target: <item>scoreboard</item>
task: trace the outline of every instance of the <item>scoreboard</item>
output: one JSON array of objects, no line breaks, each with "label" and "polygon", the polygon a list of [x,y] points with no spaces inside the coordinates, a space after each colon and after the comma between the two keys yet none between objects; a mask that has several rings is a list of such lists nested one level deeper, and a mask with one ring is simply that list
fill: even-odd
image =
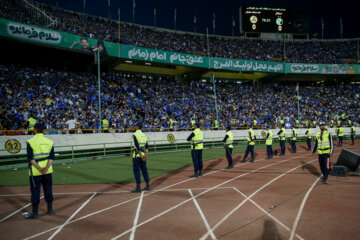
[{"label": "scoreboard", "polygon": [[268,7],[250,6],[242,7],[242,27],[245,32],[262,32],[285,33],[308,34],[309,30],[307,12],[307,10],[303,8],[282,8]]}]

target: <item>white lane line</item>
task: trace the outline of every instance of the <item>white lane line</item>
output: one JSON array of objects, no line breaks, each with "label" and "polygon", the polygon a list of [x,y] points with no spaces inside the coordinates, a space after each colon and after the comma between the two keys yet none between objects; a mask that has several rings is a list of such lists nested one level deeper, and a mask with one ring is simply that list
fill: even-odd
[{"label": "white lane line", "polygon": [[[103,212],[130,202],[139,198],[140,197],[137,197],[130,199],[100,210],[94,212],[84,216],[71,221],[68,223],[70,224],[81,220],[92,216]],[[190,178],[170,185],[161,189],[145,194],[144,197],[164,190],[183,183],[196,179],[194,178]],[[54,227],[44,231],[28,237],[25,239],[31,239],[42,235],[52,231],[60,227],[60,225],[55,227]],[[221,170],[217,170],[204,174],[202,175],[205,176],[222,171],[224,171],[224,169],[219,169]],[[247,162],[246,163],[235,165],[234,168],[236,167],[243,166],[251,163]],[[293,159],[293,158],[289,158],[291,159],[286,159],[279,162],[278,163],[281,163],[285,161]],[[257,162],[267,160],[264,158],[257,160]],[[300,156],[294,158],[297,158],[301,157],[303,156],[310,155],[308,154]],[[174,208],[172,208],[167,210],[170,210],[163,213],[166,213],[170,211]],[[180,206],[183,204],[181,203],[179,204],[175,206]],[[277,163],[274,163],[267,166],[271,166]],[[298,153],[306,152],[307,151],[302,151]],[[156,217],[158,217],[162,215],[162,214],[158,216]],[[144,224],[147,222],[143,222]],[[259,170],[262,168],[258,169]],[[155,216],[154,219],[156,218]]]},{"label": "white lane line", "polygon": [[298,213],[294,222],[291,230],[291,234],[289,240],[293,240],[297,226],[298,223],[304,207],[307,200],[310,194],[310,193],[317,183],[320,180],[321,176],[317,178],[312,185],[308,190],[304,198],[298,211]]},{"label": "white lane line", "polygon": [[[286,174],[295,170],[298,168],[310,163],[316,160],[317,159],[315,159],[311,161],[300,165],[287,171],[268,182],[259,188],[246,198],[232,210],[226,215],[216,224],[212,227],[213,232],[214,231],[236,211],[243,205],[251,198],[266,187],[280,178],[286,175]],[[204,240],[209,236],[207,233],[200,238],[200,240]]]},{"label": "white lane line", "polygon": [[189,192],[195,205],[201,216],[208,231],[208,233],[211,237],[214,240],[216,240],[216,237],[211,229],[209,224],[205,217],[205,216],[202,211],[192,192],[189,188],[188,190]]},{"label": "white lane line", "polygon": [[55,232],[47,239],[49,240],[53,239],[57,233],[58,234],[63,228],[64,227],[65,227],[74,216],[85,207],[90,200],[97,194],[95,192],[88,200],[81,205],[81,207],[76,210],[66,221],[66,222],[59,227],[56,232]]},{"label": "white lane line", "polygon": [[[0,222],[0,223],[6,220],[17,213],[31,205],[31,203],[28,204],[17,210],[13,212],[7,216],[1,219]],[[41,199],[45,197],[43,196],[41,197],[39,198]]]},{"label": "white lane line", "polygon": [[[143,199],[144,191],[142,191],[141,194],[138,205],[136,213],[134,220],[132,231],[129,239],[132,240],[134,239],[137,226],[137,224],[139,216],[140,211],[142,204]],[[112,238],[112,240],[118,239],[116,238]]]},{"label": "white lane line", "polygon": [[[289,232],[290,232],[290,228],[288,227],[279,220],[276,218],[271,214],[259,205],[254,201],[251,199],[248,200],[252,203],[264,213],[271,218],[281,226]],[[247,195],[246,195],[239,190],[235,187],[232,188],[245,198],[247,198]],[[296,237],[301,240],[305,240],[297,234],[296,233]]]},{"label": "white lane line", "polygon": [[[270,164],[251,171],[240,175],[230,179],[207,190],[196,195],[195,198],[200,196],[218,187],[226,184],[234,180],[247,175],[250,173],[255,172],[262,169],[288,161],[292,159],[298,158],[311,154],[306,154],[304,155],[295,157],[287,159],[282,160],[282,161]],[[190,198],[158,214],[138,224],[138,228],[139,227],[163,215],[169,212],[186,203],[192,200]],[[129,229],[124,232],[120,234],[117,236],[115,237],[121,237],[124,235],[125,235],[131,231],[131,229]]]}]

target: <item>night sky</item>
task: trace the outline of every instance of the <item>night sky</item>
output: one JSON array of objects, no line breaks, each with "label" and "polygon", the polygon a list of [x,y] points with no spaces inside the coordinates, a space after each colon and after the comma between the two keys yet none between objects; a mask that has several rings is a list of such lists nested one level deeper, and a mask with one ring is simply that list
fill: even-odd
[{"label": "night sky", "polygon": [[[357,1],[343,0],[345,1],[305,0],[277,0],[265,0],[261,1],[257,0],[240,0],[236,1],[232,0],[145,0],[135,0],[136,4],[135,13],[135,23],[145,25],[154,26],[154,6],[157,10],[157,16],[156,25],[159,27],[174,29],[174,8],[177,7],[177,29],[185,31],[194,31],[193,22],[195,13],[197,20],[197,32],[202,33],[206,33],[206,28],[209,27],[209,33],[213,33],[213,13],[215,10],[216,18],[216,34],[232,36],[232,16],[234,15],[236,23],[234,35],[239,36],[239,7],[244,4],[280,7],[304,7],[308,9],[308,15],[310,22],[310,37],[317,32],[320,39],[321,35],[321,18],[324,18],[324,38],[331,39],[340,38],[340,17],[342,17],[343,25],[343,38],[353,38],[360,37],[360,31],[358,15],[358,10],[355,5]],[[118,7],[121,11],[121,21],[132,22],[133,16],[132,12],[133,6],[133,0],[111,0],[111,15],[113,19],[118,19]],[[86,13],[105,17],[109,16],[108,0],[86,0]],[[83,0],[58,0],[59,7],[79,12],[83,12]],[[56,5],[57,0],[38,0],[52,5]]]}]

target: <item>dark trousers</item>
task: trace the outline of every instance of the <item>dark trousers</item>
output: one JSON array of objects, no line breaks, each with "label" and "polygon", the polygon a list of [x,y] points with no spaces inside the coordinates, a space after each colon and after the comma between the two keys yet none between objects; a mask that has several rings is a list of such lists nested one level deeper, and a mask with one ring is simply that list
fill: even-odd
[{"label": "dark trousers", "polygon": [[232,165],[233,165],[232,152],[233,148],[226,148],[226,157],[228,161],[229,166]]},{"label": "dark trousers", "polygon": [[343,142],[343,136],[339,136],[338,139],[339,145],[341,146]]},{"label": "dark trousers", "polygon": [[251,158],[253,161],[254,157],[254,145],[248,145],[243,159],[245,160],[247,157],[250,152],[251,154]]},{"label": "dark trousers", "polygon": [[137,184],[139,184],[141,183],[141,179],[140,170],[141,170],[144,180],[147,184],[150,181],[148,172],[147,167],[146,161],[142,161],[140,157],[136,157],[138,158],[133,158],[133,171],[135,179]]},{"label": "dark trousers", "polygon": [[272,156],[273,154],[273,152],[272,145],[266,145],[267,151],[268,156]]},{"label": "dark trousers", "polygon": [[280,140],[281,154],[285,154],[285,148],[286,150],[285,145],[285,140]]},{"label": "dark trousers", "polygon": [[291,144],[292,150],[295,154],[296,151],[296,140],[291,140]]},{"label": "dark trousers", "polygon": [[308,150],[311,150],[311,138],[308,138],[306,139]]},{"label": "dark trousers", "polygon": [[320,168],[322,173],[323,173],[324,178],[326,179],[329,174],[330,170],[330,155],[328,154],[319,154],[318,156]]},{"label": "dark trousers", "polygon": [[43,186],[44,196],[45,194],[45,199],[47,203],[52,203],[53,199],[52,188],[52,174],[45,174],[47,175],[33,176],[35,185],[35,187],[30,176],[29,180],[30,180],[31,201],[32,205],[38,205],[40,201],[40,197],[41,185]]},{"label": "dark trousers", "polygon": [[194,172],[197,173],[200,171],[202,171],[203,167],[202,154],[202,149],[200,150],[191,150],[192,159],[194,168]]},{"label": "dark trousers", "polygon": [[353,135],[351,135],[352,144],[354,144],[355,136]]}]

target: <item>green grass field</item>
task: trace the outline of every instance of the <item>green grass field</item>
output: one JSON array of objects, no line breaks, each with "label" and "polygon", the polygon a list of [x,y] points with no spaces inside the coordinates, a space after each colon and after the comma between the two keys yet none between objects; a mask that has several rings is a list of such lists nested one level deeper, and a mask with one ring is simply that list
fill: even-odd
[{"label": "green grass field", "polygon": [[[135,182],[132,170],[132,161],[130,157],[125,157],[115,157],[74,162],[63,163],[54,165],[53,182],[55,184],[85,184],[108,183],[126,183]],[[169,172],[173,171],[192,165],[192,161],[190,151],[185,151],[181,152],[163,153],[150,154],[147,161],[150,178],[152,178],[163,175]],[[21,168],[16,170],[0,170],[0,186],[22,186],[29,185],[29,178],[27,168]],[[221,148],[219,149],[205,149],[203,152],[203,161],[205,161],[225,156],[225,149]],[[244,152],[247,146],[234,147],[233,154]],[[265,145],[256,145],[255,149],[265,148]],[[224,162],[220,165],[226,165],[226,159]],[[189,175],[193,174],[189,171]]]}]

